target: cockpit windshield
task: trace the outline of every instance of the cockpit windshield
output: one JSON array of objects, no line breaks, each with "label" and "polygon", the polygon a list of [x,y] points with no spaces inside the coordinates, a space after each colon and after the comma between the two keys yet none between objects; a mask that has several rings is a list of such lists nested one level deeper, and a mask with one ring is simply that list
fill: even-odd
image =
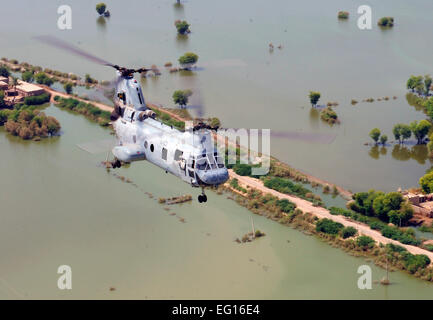
[{"label": "cockpit windshield", "polygon": [[196,157],[196,168],[199,170],[206,170],[204,171],[220,168],[224,168],[224,162],[223,158],[219,156],[217,152],[214,153],[203,154],[201,155]]}]

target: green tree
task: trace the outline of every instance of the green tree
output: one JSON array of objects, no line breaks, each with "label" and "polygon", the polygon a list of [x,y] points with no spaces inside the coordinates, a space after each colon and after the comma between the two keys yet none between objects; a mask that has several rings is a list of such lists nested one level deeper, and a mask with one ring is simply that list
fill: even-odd
[{"label": "green tree", "polygon": [[106,4],[104,3],[98,3],[96,6],[96,10],[100,16],[101,15],[104,14],[104,13],[106,9]]},{"label": "green tree", "polygon": [[189,33],[189,29],[190,25],[184,20],[185,21],[176,20],[175,23],[176,28],[178,33],[183,35],[184,34]]},{"label": "green tree", "polygon": [[376,145],[377,145],[379,138],[381,134],[381,133],[380,129],[376,128],[375,128],[370,131],[369,135],[374,141]]},{"label": "green tree", "polygon": [[33,73],[30,71],[26,71],[22,73],[22,80],[26,82],[30,82],[29,83],[33,82],[34,78]]},{"label": "green tree", "polygon": [[188,102],[188,94],[183,90],[175,90],[173,94],[173,99],[174,103],[182,107],[186,106]]},{"label": "green tree", "polygon": [[411,130],[414,135],[417,139],[417,144],[422,144],[429,131],[431,127],[431,123],[428,121],[423,119],[419,122],[415,121],[411,122],[410,127]]},{"label": "green tree", "polygon": [[310,91],[309,96],[310,102],[312,105],[313,106],[317,105],[318,102],[321,96],[321,93],[320,92]]},{"label": "green tree", "polygon": [[190,52],[188,52],[186,53],[178,59],[179,63],[186,68],[188,68],[197,63],[199,56],[194,53]]},{"label": "green tree", "polygon": [[[0,91],[0,108],[4,107],[5,106],[4,97],[4,91]],[[1,126],[1,122],[0,124]]]},{"label": "green tree", "polygon": [[430,172],[426,174],[422,177],[419,180],[419,184],[424,193],[430,194],[428,193],[433,193],[433,171],[430,171]]},{"label": "green tree", "polygon": [[385,135],[381,135],[380,138],[380,143],[385,146],[386,143],[388,139],[387,135],[383,134]]},{"label": "green tree", "polygon": [[407,89],[411,90],[413,92],[415,90],[416,84],[416,77],[412,75],[407,81],[406,87],[407,85]]},{"label": "green tree", "polygon": [[68,82],[64,84],[63,87],[65,91],[67,94],[71,94],[73,90],[73,84],[69,82]]},{"label": "green tree", "polygon": [[398,124],[394,125],[394,126],[392,131],[395,139],[399,141],[400,145],[402,143],[402,139],[401,141],[402,135],[402,124]]},{"label": "green tree", "polygon": [[7,67],[4,66],[0,66],[0,76],[7,77],[9,77],[10,73]]},{"label": "green tree", "polygon": [[425,95],[428,96],[432,82],[433,81],[430,75],[426,75],[424,78]]},{"label": "green tree", "polygon": [[409,125],[403,124],[401,124],[400,130],[402,141],[403,141],[410,138],[412,134],[412,132]]}]

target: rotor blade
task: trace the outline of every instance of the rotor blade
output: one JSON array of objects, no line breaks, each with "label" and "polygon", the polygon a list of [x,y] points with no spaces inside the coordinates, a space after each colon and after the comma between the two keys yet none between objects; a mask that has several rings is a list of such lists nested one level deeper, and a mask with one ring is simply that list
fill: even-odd
[{"label": "rotor blade", "polygon": [[115,66],[107,61],[103,59],[97,57],[91,54],[86,52],[83,50],[53,36],[44,35],[46,36],[39,36],[33,37],[39,41],[57,48],[62,49],[76,55],[98,64],[109,66]]},{"label": "rotor blade", "polygon": [[[271,128],[270,133],[271,137],[284,139],[295,140],[304,142],[309,143],[328,144],[332,143],[335,139],[337,135],[329,134],[316,133],[306,132],[284,131],[272,130]],[[237,131],[237,134],[241,134],[243,133],[249,134],[249,129],[245,129],[245,131],[239,130],[239,128],[232,128]]]},{"label": "rotor blade", "polygon": [[112,150],[113,147],[117,145],[117,141],[114,137],[112,138],[89,142],[82,143],[77,145],[80,149],[87,152],[91,154],[97,154],[106,152]]},{"label": "rotor blade", "polygon": [[330,144],[331,143],[335,140],[336,136],[337,135],[331,134],[314,133],[308,132],[294,132],[276,131],[271,129],[271,137],[278,138],[286,139],[295,140],[301,141],[309,143]]}]

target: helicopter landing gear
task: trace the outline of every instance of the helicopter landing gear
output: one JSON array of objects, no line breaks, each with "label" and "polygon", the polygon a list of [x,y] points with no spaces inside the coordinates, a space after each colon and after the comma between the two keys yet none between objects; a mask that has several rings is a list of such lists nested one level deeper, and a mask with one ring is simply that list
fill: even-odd
[{"label": "helicopter landing gear", "polygon": [[112,168],[120,168],[121,166],[121,162],[117,159],[112,162],[111,163]]},{"label": "helicopter landing gear", "polygon": [[206,202],[207,202],[207,197],[204,192],[204,190],[202,187],[202,195],[201,193],[198,197],[198,201],[199,203]]}]

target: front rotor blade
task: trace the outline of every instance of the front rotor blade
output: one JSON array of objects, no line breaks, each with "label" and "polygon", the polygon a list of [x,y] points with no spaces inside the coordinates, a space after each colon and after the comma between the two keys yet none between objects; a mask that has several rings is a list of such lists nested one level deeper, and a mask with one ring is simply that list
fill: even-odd
[{"label": "front rotor blade", "polygon": [[117,145],[117,140],[114,138],[110,138],[112,139],[107,139],[89,142],[82,143],[77,145],[80,149],[87,152],[91,154],[98,154],[112,150],[113,147]]}]

